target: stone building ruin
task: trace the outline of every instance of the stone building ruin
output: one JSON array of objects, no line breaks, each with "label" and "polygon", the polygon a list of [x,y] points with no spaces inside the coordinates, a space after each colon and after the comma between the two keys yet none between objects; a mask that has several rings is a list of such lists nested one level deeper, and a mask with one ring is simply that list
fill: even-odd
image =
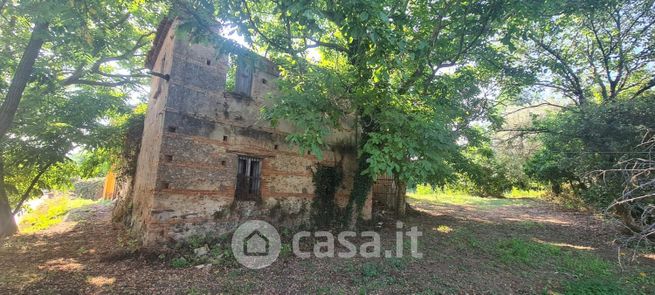
[{"label": "stone building ruin", "polygon": [[[320,165],[332,166],[339,165],[344,176],[335,196],[335,203],[342,208],[347,205],[356,163],[356,156],[353,151],[325,150],[321,161],[312,153],[300,154],[299,149],[286,143],[285,138],[294,128],[283,121],[275,127],[260,118],[261,108],[271,103],[267,96],[276,92],[277,66],[265,58],[246,59],[218,52],[211,46],[190,43],[187,38],[174,34],[179,21],[164,20],[160,25],[146,65],[155,73],[152,80],[140,151],[130,193],[130,223],[146,247],[179,240],[198,234],[221,234],[229,232],[246,219],[264,219],[275,225],[294,227],[309,222],[312,202],[315,198],[312,169]],[[327,143],[334,145],[341,142],[354,142],[356,134],[351,128],[336,133]],[[371,219],[372,198],[369,194],[362,215],[364,219]]]}]

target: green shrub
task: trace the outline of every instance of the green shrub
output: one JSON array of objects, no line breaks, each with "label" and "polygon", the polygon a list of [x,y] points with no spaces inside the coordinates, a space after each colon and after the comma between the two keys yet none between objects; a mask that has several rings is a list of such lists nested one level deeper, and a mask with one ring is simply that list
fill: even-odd
[{"label": "green shrub", "polygon": [[435,193],[435,191],[431,185],[427,184],[417,184],[416,187],[416,192],[414,192],[418,195],[429,195]]},{"label": "green shrub", "polygon": [[527,175],[539,182],[550,185],[551,189],[556,196],[565,193],[568,186],[569,192],[581,198],[586,204],[599,208],[606,208],[619,194],[622,188],[623,178],[619,173],[606,173],[600,176],[599,171],[617,168],[617,162],[638,156],[643,151],[638,148],[647,133],[655,129],[655,95],[650,95],[628,100],[618,100],[599,104],[591,102],[578,108],[564,110],[533,122],[534,129],[545,130],[539,137],[542,147],[526,164],[524,168]]},{"label": "green shrub", "polygon": [[207,237],[203,235],[195,235],[188,238],[187,238],[186,242],[191,250],[199,248],[210,242],[211,241],[208,241]]},{"label": "green shrub", "polygon": [[174,268],[186,268],[192,265],[188,260],[183,257],[177,257],[173,259],[172,259],[170,263],[170,266]]}]

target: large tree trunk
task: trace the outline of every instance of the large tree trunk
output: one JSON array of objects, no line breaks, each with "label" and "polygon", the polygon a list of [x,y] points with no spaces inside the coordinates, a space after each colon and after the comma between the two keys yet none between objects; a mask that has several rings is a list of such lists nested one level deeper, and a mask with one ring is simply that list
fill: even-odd
[{"label": "large tree trunk", "polygon": [[406,184],[398,179],[397,177],[394,181],[395,181],[396,185],[396,218],[401,219],[399,218],[403,218],[406,214],[406,206],[407,208],[406,199]]},{"label": "large tree trunk", "polygon": [[[346,221],[348,228],[355,229],[360,218],[365,203],[369,193],[372,188],[374,181],[374,175],[364,174],[362,173],[369,168],[369,164],[368,160],[371,155],[363,151],[357,158],[358,166],[353,178],[353,187],[351,191],[348,205],[346,210],[349,215]],[[362,150],[369,138],[369,133],[375,131],[377,126],[369,115],[360,119],[362,128],[361,141],[357,149]]]},{"label": "large tree trunk", "polygon": [[6,236],[11,235],[17,231],[17,226],[10,208],[8,197],[6,193],[4,179],[4,160],[1,154],[0,156],[0,238]]},{"label": "large tree trunk", "polygon": [[362,175],[362,172],[368,168],[368,154],[364,153],[358,158],[358,168],[354,176],[353,187],[351,192],[347,212],[351,215],[347,216],[347,225],[351,230],[355,229],[360,218],[367,196],[373,185],[373,178],[369,175]]},{"label": "large tree trunk", "polygon": [[[2,145],[5,137],[13,121],[25,88],[33,71],[34,64],[38,56],[47,35],[48,23],[37,23],[34,28],[27,46],[16,69],[5,98],[0,109],[0,145]],[[17,227],[10,207],[5,185],[3,163],[4,159],[3,155],[0,155],[0,237],[11,235],[17,231]]]},{"label": "large tree trunk", "polygon": [[29,42],[16,69],[5,98],[0,109],[0,138],[4,138],[12,123],[25,88],[33,71],[33,67],[36,60],[47,35],[48,23],[42,23],[36,25],[32,32]]}]

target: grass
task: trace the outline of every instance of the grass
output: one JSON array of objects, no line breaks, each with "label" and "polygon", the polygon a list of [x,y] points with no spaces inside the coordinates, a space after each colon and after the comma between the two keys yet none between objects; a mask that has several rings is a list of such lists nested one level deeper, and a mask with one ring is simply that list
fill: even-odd
[{"label": "grass", "polygon": [[506,198],[513,199],[541,199],[545,197],[547,193],[546,191],[542,190],[523,190],[515,188],[514,188],[509,192],[505,193],[504,197]]},{"label": "grass", "polygon": [[488,209],[504,206],[519,206],[527,204],[527,199],[539,199],[545,196],[545,191],[529,190],[520,190],[515,188],[511,191],[505,194],[505,198],[490,198],[474,196],[467,192],[460,190],[447,188],[441,189],[433,189],[429,186],[423,185],[418,185],[416,191],[408,193],[408,197],[415,200],[426,201],[438,204],[455,205],[462,205],[475,206]]},{"label": "grass", "polygon": [[615,267],[614,264],[595,255],[590,253],[578,252],[564,249],[558,246],[520,238],[499,240],[492,248],[492,253],[502,262],[508,264],[521,264],[534,267],[547,262],[554,265],[560,272],[572,274],[578,277],[605,277],[611,275]]},{"label": "grass", "polygon": [[[645,294],[642,289],[650,287],[653,282],[649,282],[650,276],[644,272],[632,277],[628,274],[622,274],[617,264],[602,258],[592,253],[569,250],[556,246],[532,240],[519,238],[498,240],[492,247],[486,250],[497,260],[511,267],[524,266],[531,268],[552,268],[558,273],[567,275],[569,279],[564,280],[560,286],[552,286],[556,289],[560,289],[562,294]],[[552,292],[548,294],[561,294]]]},{"label": "grass", "polygon": [[437,191],[430,194],[409,193],[408,197],[415,200],[426,201],[437,204],[456,205],[462,205],[477,206],[483,208],[494,208],[502,206],[508,206],[512,205],[517,206],[523,205],[527,203],[525,200],[513,199],[486,198],[474,196],[464,192],[452,191]]},{"label": "grass", "polygon": [[22,219],[19,225],[21,233],[32,233],[47,229],[57,224],[61,223],[68,212],[74,209],[79,208],[97,203],[99,201],[88,200],[90,199],[72,198],[65,195],[47,199],[32,211],[26,214]]},{"label": "grass", "polygon": [[[441,214],[425,214],[407,216],[407,225],[417,225],[425,233],[420,239],[419,249],[424,255],[423,259],[410,258],[409,239],[403,239],[404,258],[359,258],[344,260],[295,259],[290,253],[284,254],[274,267],[280,268],[271,277],[268,270],[256,271],[240,267],[231,254],[228,236],[219,239],[200,235],[190,237],[185,244],[180,244],[175,255],[159,255],[159,261],[152,263],[138,263],[137,273],[144,269],[152,275],[177,269],[174,277],[179,277],[178,289],[169,291],[181,294],[207,294],[212,289],[227,293],[250,293],[270,289],[281,293],[282,288],[302,288],[303,292],[317,294],[365,294],[390,293],[440,294],[481,293],[487,290],[492,294],[504,294],[517,287],[517,293],[534,294],[651,294],[655,287],[655,269],[636,265],[624,265],[622,270],[610,254],[601,251],[601,247],[574,247],[580,241],[571,235],[558,233],[570,227],[547,223],[538,218],[525,218],[526,207],[514,206],[530,200],[518,199],[521,194],[514,191],[515,199],[485,199],[454,191],[418,194],[417,198],[433,203],[472,204],[470,209],[507,205],[499,210],[505,213],[516,212],[516,219],[505,221],[485,217],[481,220],[461,218],[464,216],[475,216],[480,211],[468,210],[448,216]],[[90,244],[78,244],[72,250],[72,256],[81,262],[92,255],[81,255],[95,248]],[[209,254],[201,258],[194,256],[193,249],[209,245]],[[212,263],[211,272],[195,270],[192,265]],[[205,282],[204,275],[219,282],[210,288]],[[133,241],[119,239],[118,244],[130,248]],[[382,238],[392,239],[394,233],[384,231]],[[442,209],[426,206],[420,209],[429,209],[436,213]],[[282,247],[283,253],[291,250],[286,242]],[[117,285],[126,279],[116,276]],[[529,206],[536,206],[542,203],[531,202]],[[427,205],[425,201],[416,206]],[[96,269],[101,268],[90,263]],[[502,282],[511,279],[507,284]]]},{"label": "grass", "polygon": [[[502,264],[511,269],[516,269],[526,273],[541,272],[559,274],[560,278],[546,285],[544,294],[648,294],[655,286],[655,280],[649,272],[622,271],[618,264],[613,261],[602,258],[597,253],[570,249],[537,240],[529,236],[501,238],[481,236],[468,228],[462,227],[455,230],[446,225],[438,225],[432,229],[446,236],[452,247],[463,252],[478,252],[489,258],[489,266]],[[474,196],[462,191],[452,190],[435,190],[422,188],[408,196],[413,199],[437,204],[467,206],[473,206],[483,209],[491,209],[506,206],[518,206],[527,205],[530,199],[542,199],[546,197],[544,193],[539,191],[521,191],[515,189],[505,195],[505,199],[485,198]],[[524,220],[512,225],[532,232],[539,232],[545,226],[541,223],[529,220]]]},{"label": "grass", "polygon": [[511,239],[501,240],[491,247],[492,252],[501,262],[508,264],[524,264],[530,266],[534,266],[557,257],[562,254],[559,247],[551,245],[539,243],[527,240],[516,238]]}]

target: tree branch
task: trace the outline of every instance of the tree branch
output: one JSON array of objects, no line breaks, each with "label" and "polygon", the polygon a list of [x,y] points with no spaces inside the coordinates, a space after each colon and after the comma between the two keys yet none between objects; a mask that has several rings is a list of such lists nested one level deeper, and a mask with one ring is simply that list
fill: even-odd
[{"label": "tree branch", "polygon": [[30,196],[30,195],[36,184],[44,173],[54,164],[54,162],[50,162],[39,171],[37,175],[33,178],[25,192],[22,195],[19,200],[19,201],[11,214],[15,215],[19,212],[24,203]]},{"label": "tree branch", "polygon": [[[89,69],[86,69],[86,64],[84,63],[78,66],[71,75],[61,81],[61,86],[66,86],[78,84],[97,86],[104,86],[113,87],[110,85],[118,86],[130,83],[131,78],[146,77],[146,75],[136,74],[124,75],[107,73],[101,70],[102,65],[106,63],[125,60],[134,57],[136,52],[148,44],[146,38],[155,32],[148,32],[148,33],[141,35],[133,47],[122,54],[115,56],[102,57],[98,59],[91,65]],[[110,78],[118,78],[123,79],[120,81],[94,81],[87,79],[81,79],[85,76],[90,74],[96,74]]]},{"label": "tree branch", "polygon": [[80,79],[76,81],[72,84],[79,85],[97,86],[106,87],[116,87],[124,85],[131,83],[133,83],[134,82],[128,79],[114,82],[99,81],[87,80]]},{"label": "tree branch", "polygon": [[526,106],[512,111],[504,114],[504,116],[507,116],[524,110],[533,108],[537,108],[543,106],[551,106],[563,109],[567,109],[568,107],[551,103],[547,102],[543,102],[535,105]]},{"label": "tree branch", "polygon": [[635,93],[632,97],[632,99],[636,98],[637,97],[646,91],[654,87],[655,87],[655,77],[653,77],[650,81]]},{"label": "tree branch", "polygon": [[584,105],[586,102],[582,88],[579,77],[577,75],[569,65],[567,61],[557,52],[552,48],[546,44],[542,41],[530,34],[529,33],[527,37],[544,50],[549,54],[554,57],[558,64],[565,74],[565,79],[569,81],[569,82],[573,88],[573,92],[578,98],[577,104]]}]

